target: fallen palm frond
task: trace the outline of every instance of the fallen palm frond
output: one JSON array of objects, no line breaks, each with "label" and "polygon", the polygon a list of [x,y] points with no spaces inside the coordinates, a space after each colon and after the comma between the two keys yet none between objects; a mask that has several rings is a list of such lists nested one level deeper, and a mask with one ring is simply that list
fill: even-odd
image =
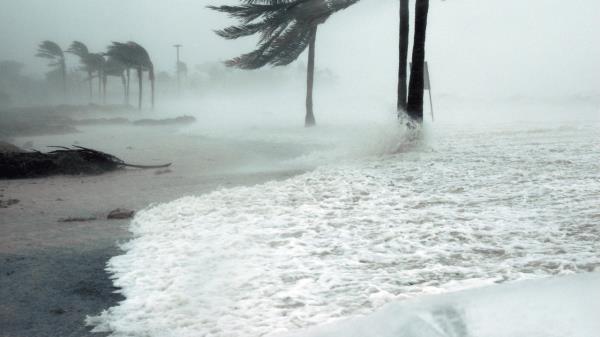
[{"label": "fallen palm frond", "polygon": [[0,154],[0,179],[14,179],[40,177],[63,174],[66,175],[99,174],[127,167],[146,169],[166,168],[172,164],[154,165],[136,165],[127,163],[120,159],[110,154],[79,146],[74,146],[72,148],[57,146],[52,147],[57,149],[48,153],[36,152],[10,153]]}]

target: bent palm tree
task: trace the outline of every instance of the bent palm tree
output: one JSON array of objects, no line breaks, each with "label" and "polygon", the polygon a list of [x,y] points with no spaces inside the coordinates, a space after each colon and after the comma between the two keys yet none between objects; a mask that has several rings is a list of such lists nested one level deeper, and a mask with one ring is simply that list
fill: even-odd
[{"label": "bent palm tree", "polygon": [[239,25],[226,28],[215,33],[227,39],[235,39],[256,34],[260,35],[258,47],[255,51],[242,55],[226,62],[226,65],[243,69],[257,69],[269,64],[275,66],[285,66],[296,60],[308,46],[309,50],[308,57],[306,107],[305,127],[316,125],[313,111],[313,92],[316,36],[318,25],[323,24],[333,13],[346,8],[360,0],[243,0],[240,6],[209,6],[211,9],[226,13],[240,21]]},{"label": "bent palm tree", "polygon": [[428,18],[429,0],[417,0],[415,10],[415,27],[413,49],[411,74],[410,78],[409,91],[407,106],[407,112],[408,116],[418,123],[422,123],[423,119],[424,74],[425,48],[427,22]]},{"label": "bent palm tree", "polygon": [[113,44],[108,47],[107,55],[114,58],[119,61],[127,67],[127,81],[129,84],[129,69],[134,69],[137,71],[139,88],[138,103],[140,111],[142,107],[142,97],[143,87],[142,83],[143,75],[144,70],[149,72],[149,78],[151,82],[151,100],[152,108],[154,108],[154,97],[155,85],[154,66],[147,51],[139,44],[130,41],[126,43],[113,42]]},{"label": "bent palm tree", "polygon": [[106,100],[106,94],[103,87],[102,83],[104,75],[104,70],[106,61],[103,55],[99,53],[93,53],[89,55],[90,61],[96,71],[98,78],[98,88],[99,98],[101,95],[104,104]]},{"label": "bent palm tree", "polygon": [[106,92],[106,88],[107,82],[109,76],[120,77],[122,82],[124,93],[124,101],[127,105],[127,81],[125,75],[126,69],[127,69],[126,65],[117,59],[113,57],[109,57],[105,64],[103,75],[103,82],[104,92]]},{"label": "bent palm tree", "polygon": [[90,54],[88,49],[86,45],[78,41],[74,41],[71,45],[67,51],[68,52],[78,56],[82,65],[81,69],[86,72],[87,72],[88,76],[87,80],[89,83],[89,96],[91,101],[93,97],[92,84],[93,72],[94,70],[92,66],[88,61],[88,55]]},{"label": "bent palm tree", "polygon": [[[102,81],[105,63],[104,57],[100,54],[94,53],[90,53],[88,47],[83,43],[78,41],[74,41],[71,45],[67,51],[68,52],[78,56],[82,65],[82,70],[87,72],[88,76],[90,100],[91,100],[93,96],[92,89],[92,82],[94,75],[92,74],[97,73],[99,81],[99,95],[102,95],[103,92]],[[103,98],[105,99],[105,92]]]},{"label": "bent palm tree", "polygon": [[54,42],[47,40],[39,44],[36,56],[42,58],[49,59],[50,61],[49,66],[55,68],[55,71],[59,72],[62,80],[63,92],[66,98],[67,87],[66,82],[66,64],[65,60],[64,53],[60,46]]}]

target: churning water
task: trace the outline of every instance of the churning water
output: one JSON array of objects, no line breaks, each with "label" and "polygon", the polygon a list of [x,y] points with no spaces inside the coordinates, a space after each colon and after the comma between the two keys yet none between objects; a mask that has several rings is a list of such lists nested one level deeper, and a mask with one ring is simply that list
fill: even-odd
[{"label": "churning water", "polygon": [[[140,212],[130,226],[135,238],[124,246],[124,255],[113,258],[108,267],[127,299],[90,321],[100,330],[112,330],[115,336],[259,336],[289,332],[343,318],[371,313],[388,302],[456,289],[557,275],[592,271],[600,266],[600,122],[592,120],[587,122],[520,124],[513,123],[480,128],[462,127],[448,123],[432,126],[416,139],[404,136],[391,139],[389,131],[353,134],[347,141],[381,145],[369,155],[363,148],[358,156],[331,155],[333,147],[300,157],[298,161],[327,157],[335,159],[308,173],[280,182],[272,182],[257,186],[225,189],[201,196],[187,197]],[[385,141],[372,140],[384,134]]]}]

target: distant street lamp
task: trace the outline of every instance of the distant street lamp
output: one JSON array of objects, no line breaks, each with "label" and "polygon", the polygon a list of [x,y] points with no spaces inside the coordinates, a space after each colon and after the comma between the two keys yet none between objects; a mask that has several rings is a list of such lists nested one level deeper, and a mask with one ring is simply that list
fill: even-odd
[{"label": "distant street lamp", "polygon": [[178,88],[178,94],[182,93],[181,92],[181,80],[180,76],[181,72],[180,53],[180,48],[183,47],[181,44],[175,44],[174,46],[176,49],[177,60],[176,67],[177,78]]}]

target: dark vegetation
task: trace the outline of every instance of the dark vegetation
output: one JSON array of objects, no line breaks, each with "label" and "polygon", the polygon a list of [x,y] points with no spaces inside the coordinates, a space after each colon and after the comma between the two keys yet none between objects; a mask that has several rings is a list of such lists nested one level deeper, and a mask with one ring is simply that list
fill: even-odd
[{"label": "dark vegetation", "polygon": [[125,43],[115,42],[109,45],[106,52],[92,53],[85,44],[79,41],[74,41],[67,50],[63,51],[57,43],[47,40],[40,43],[36,56],[50,60],[49,66],[51,70],[46,77],[53,78],[59,73],[63,89],[65,100],[67,96],[67,74],[65,58],[65,52],[75,55],[80,59],[81,68],[88,76],[83,80],[89,83],[90,104],[93,98],[93,80],[98,79],[98,97],[106,104],[106,87],[109,76],[119,77],[123,85],[124,103],[129,104],[130,73],[133,68],[137,73],[139,90],[138,91],[138,108],[142,110],[143,82],[143,72],[148,72],[151,85],[151,105],[154,109],[155,78],[154,67],[149,54],[145,48],[135,42],[131,41]]},{"label": "dark vegetation", "polygon": [[76,126],[80,125],[77,121],[99,113],[103,114],[124,113],[130,112],[134,109],[128,106],[116,105],[92,105],[81,106],[62,105],[50,107],[35,107],[4,109],[0,109],[0,139],[7,140],[17,136],[45,135],[50,134],[65,134],[78,132]]},{"label": "dark vegetation", "polygon": [[94,174],[99,174],[127,167],[147,169],[162,168],[169,167],[169,164],[150,166],[128,164],[122,160],[112,155],[99,151],[78,146],[72,148],[60,147],[55,147],[56,150],[46,153],[36,151],[32,152],[22,152],[0,153],[0,179],[15,179],[41,177],[60,174],[67,175]]},{"label": "dark vegetation", "polygon": [[124,105],[92,105],[76,106],[64,105],[52,107],[40,107],[18,108],[0,110],[0,139],[9,140],[11,137],[77,133],[79,126],[108,125],[159,126],[174,126],[194,123],[196,119],[191,116],[181,116],[173,118],[157,119],[142,118],[138,115],[133,115],[137,118],[129,118],[130,112],[135,112],[134,108]]}]

